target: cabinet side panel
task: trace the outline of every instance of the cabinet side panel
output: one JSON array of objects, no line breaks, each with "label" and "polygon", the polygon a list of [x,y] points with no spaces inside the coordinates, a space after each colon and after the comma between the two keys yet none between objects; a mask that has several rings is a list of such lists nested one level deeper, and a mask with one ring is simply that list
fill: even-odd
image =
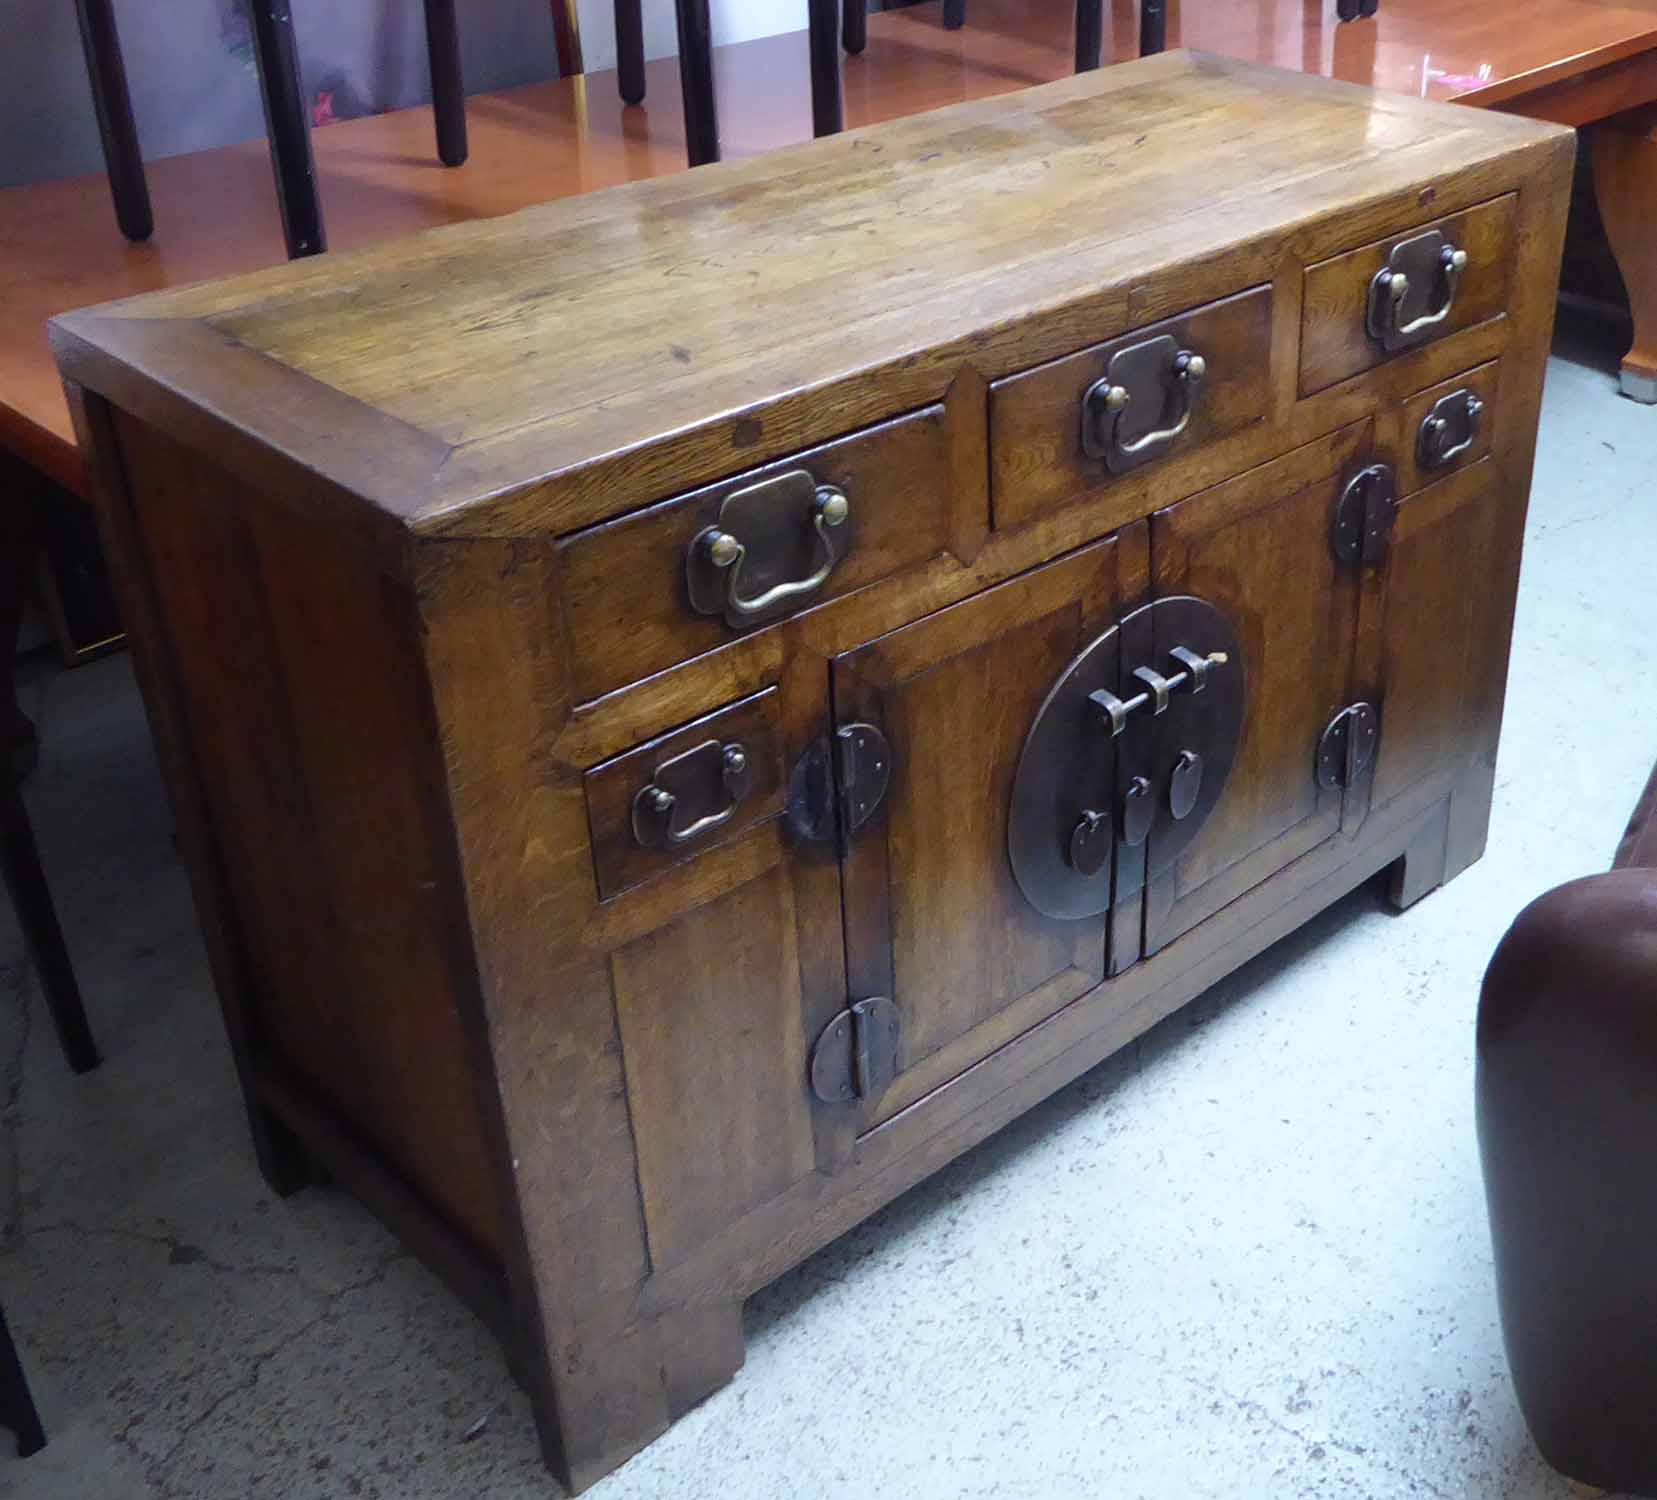
[{"label": "cabinet side panel", "polygon": [[135,496],[139,537],[156,589],[239,932],[248,950],[258,1038],[384,1154],[397,1172],[482,1248],[500,1257],[501,1218],[457,1001],[445,956],[440,864],[426,834],[422,762],[436,754],[421,712],[408,602],[372,559],[345,551],[280,507],[259,502],[236,479],[129,417],[116,421]]}]

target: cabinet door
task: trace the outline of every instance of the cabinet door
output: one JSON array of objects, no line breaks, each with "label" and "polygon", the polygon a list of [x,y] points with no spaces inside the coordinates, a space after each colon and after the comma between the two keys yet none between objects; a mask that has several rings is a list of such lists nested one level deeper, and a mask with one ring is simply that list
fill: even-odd
[{"label": "cabinet door", "polygon": [[[867,1106],[864,1124],[878,1123],[950,1079],[1103,980],[1107,946],[1107,915],[1068,920],[1044,915],[1026,900],[1015,881],[1008,856],[1008,810],[1023,743],[1051,686],[1086,645],[1113,624],[1121,604],[1118,543],[1112,538],[835,658],[832,673],[836,725],[871,723],[884,733],[893,760],[887,792],[877,811],[851,838],[843,866],[847,976],[851,999],[890,996],[902,1021],[895,1079]],[[1099,776],[1109,786],[1110,737],[1101,735]]]},{"label": "cabinet door", "polygon": [[[1351,700],[1357,620],[1357,573],[1335,560],[1330,539],[1335,505],[1369,429],[1360,424],[1155,514],[1152,521],[1152,564],[1156,596],[1193,595],[1215,605],[1230,621],[1240,643],[1245,696],[1241,731],[1229,780],[1206,823],[1176,858],[1160,861],[1154,827],[1146,861],[1145,952],[1156,950],[1334,834],[1341,824],[1343,792],[1318,786],[1315,752],[1324,725]],[[1150,761],[1143,771],[1163,797],[1181,747],[1155,731],[1141,742]]]}]

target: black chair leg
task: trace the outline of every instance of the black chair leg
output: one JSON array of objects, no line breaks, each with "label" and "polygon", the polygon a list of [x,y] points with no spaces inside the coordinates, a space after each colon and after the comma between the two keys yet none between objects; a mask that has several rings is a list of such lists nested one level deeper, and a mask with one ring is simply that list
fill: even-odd
[{"label": "black chair leg", "polygon": [[846,52],[859,55],[865,50],[867,38],[867,20],[868,0],[844,0],[842,42]]},{"label": "black chair leg", "polygon": [[809,46],[814,135],[818,137],[839,133],[843,128],[843,105],[838,30],[841,19],[840,0],[809,0]]},{"label": "black chair leg", "polygon": [[641,103],[646,95],[646,82],[642,6],[642,0],[616,0],[614,6],[617,47],[619,92],[629,106]]},{"label": "black chair leg", "polygon": [[708,0],[677,0],[676,12],[688,158],[691,167],[720,160],[719,139],[713,65],[711,27]]},{"label": "black chair leg", "polygon": [[1101,64],[1104,20],[1104,0],[1077,0],[1075,18],[1075,69],[1078,73],[1099,68]]},{"label": "black chair leg", "polygon": [[0,1424],[16,1433],[18,1457],[26,1458],[43,1448],[46,1442],[45,1434],[10,1333],[0,1311]]},{"label": "black chair leg", "polygon": [[73,969],[40,862],[32,828],[14,779],[9,773],[0,777],[0,869],[43,986],[49,1010],[65,1056],[72,1070],[81,1074],[97,1066],[99,1059]]},{"label": "black chair leg", "polygon": [[76,0],[84,55],[93,95],[116,217],[121,232],[131,241],[146,241],[153,233],[153,214],[134,120],[122,54],[110,0]]},{"label": "black chair leg", "polygon": [[298,258],[325,251],[326,243],[310,136],[310,129],[289,0],[253,0],[250,5],[254,43],[274,173],[289,258]]},{"label": "black chair leg", "polygon": [[454,0],[425,0],[427,38],[438,156],[445,165],[456,168],[466,161],[469,152],[463,75]]},{"label": "black chair leg", "polygon": [[1150,56],[1166,49],[1166,9],[1165,0],[1141,0],[1140,31],[1140,56]]},{"label": "black chair leg", "polygon": [[966,0],[943,0],[943,25],[945,29],[953,30],[962,28],[965,22]]}]

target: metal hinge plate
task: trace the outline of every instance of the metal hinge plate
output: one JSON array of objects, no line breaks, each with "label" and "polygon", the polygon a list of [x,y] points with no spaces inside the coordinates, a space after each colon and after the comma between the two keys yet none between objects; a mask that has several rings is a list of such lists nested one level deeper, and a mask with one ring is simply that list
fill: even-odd
[{"label": "metal hinge plate", "polygon": [[1350,788],[1371,768],[1378,748],[1380,725],[1378,709],[1369,702],[1359,702],[1345,708],[1333,717],[1320,736],[1316,759],[1316,775],[1318,786],[1329,790]]},{"label": "metal hinge plate", "polygon": [[810,1065],[812,1092],[824,1103],[846,1103],[877,1098],[896,1075],[898,1050],[901,1039],[901,1019],[895,1003],[886,997],[873,997],[856,1002],[829,1022],[814,1045]]},{"label": "metal hinge plate", "polygon": [[1345,487],[1336,505],[1331,534],[1332,549],[1338,561],[1349,566],[1379,567],[1384,561],[1397,509],[1394,471],[1386,464],[1373,464],[1362,469]]},{"label": "metal hinge plate", "polygon": [[797,837],[811,841],[841,840],[842,846],[878,810],[890,783],[892,759],[889,743],[878,726],[857,722],[839,727],[833,734],[814,741],[799,758],[790,777],[787,812],[789,826]]}]

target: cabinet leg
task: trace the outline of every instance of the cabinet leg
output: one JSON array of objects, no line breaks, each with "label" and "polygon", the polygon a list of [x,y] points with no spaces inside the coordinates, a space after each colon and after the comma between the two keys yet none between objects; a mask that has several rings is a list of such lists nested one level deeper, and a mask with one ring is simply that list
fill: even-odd
[{"label": "cabinet leg", "polygon": [[1443,884],[1447,878],[1446,861],[1450,821],[1450,803],[1447,798],[1414,836],[1391,870],[1389,900],[1395,909],[1402,911]]},{"label": "cabinet leg", "polygon": [[718,1302],[678,1310],[611,1331],[590,1327],[550,1349],[550,1391],[535,1402],[545,1459],[572,1493],[580,1493],[619,1466],[667,1429],[674,1421],[731,1380],[745,1358],[741,1303]]},{"label": "cabinet leg", "polygon": [[1657,110],[1647,108],[1610,118],[1593,129],[1591,156],[1596,196],[1606,231],[1629,295],[1634,327],[1633,342],[1621,364],[1622,394],[1643,403],[1657,403],[1657,218],[1651,207],[1657,200]]}]

